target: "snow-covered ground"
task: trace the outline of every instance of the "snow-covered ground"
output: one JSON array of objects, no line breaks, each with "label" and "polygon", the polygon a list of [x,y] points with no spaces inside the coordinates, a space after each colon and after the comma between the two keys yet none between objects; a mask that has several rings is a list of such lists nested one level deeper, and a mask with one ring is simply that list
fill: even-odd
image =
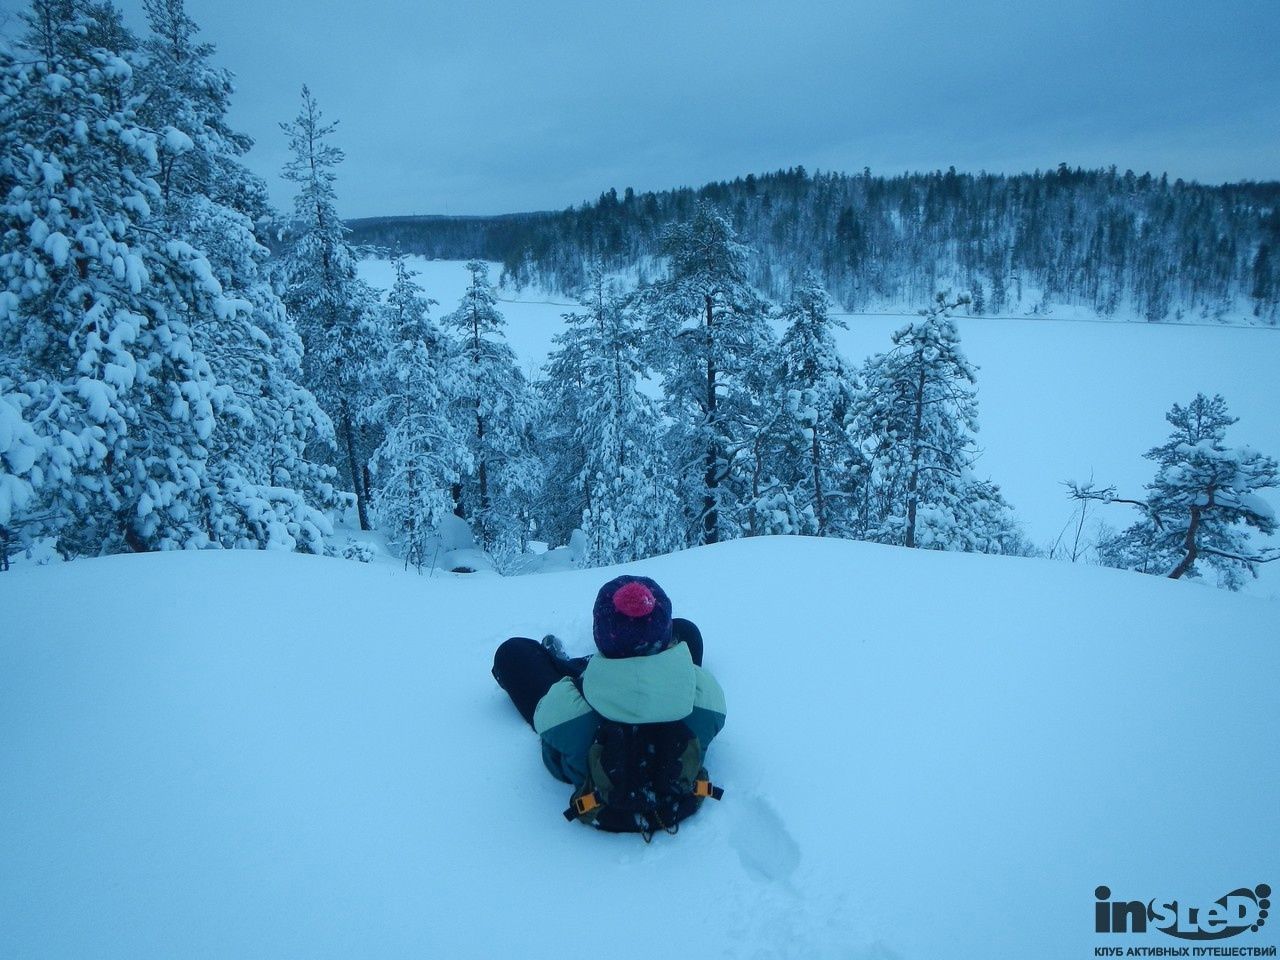
[{"label": "snow-covered ground", "polygon": [[[798,538],[767,538],[702,548],[629,566],[659,580],[707,638],[707,663],[728,692],[729,722],[708,758],[726,798],[647,848],[637,836],[604,835],[561,820],[568,790],[542,769],[536,739],[489,677],[491,651],[506,635],[557,632],[575,653],[588,649],[590,603],[609,569],[512,578],[406,573],[395,566],[253,551],[120,556],[11,571],[0,582],[0,957],[26,958],[544,958],[558,960],[584,949],[622,960],[677,956],[824,958],[1086,958],[1099,946],[1186,946],[1160,933],[1103,936],[1093,933],[1094,887],[1106,883],[1118,899],[1178,898],[1204,904],[1233,889],[1280,879],[1279,603],[1099,568]],[[1275,946],[1280,924],[1270,923],[1226,945]]]},{"label": "snow-covered ground", "polygon": [[[1164,441],[1169,429],[1163,415],[1174,402],[1187,403],[1198,393],[1222,393],[1239,422],[1228,433],[1229,440],[1280,459],[1280,397],[1276,392],[1276,371],[1280,369],[1280,328],[1101,322],[1072,319],[957,319],[966,353],[977,364],[983,456],[979,469],[1000,484],[1035,544],[1050,546],[1071,523],[1075,505],[1067,499],[1062,481],[1095,479],[1101,486],[1116,484],[1121,496],[1139,495],[1155,469],[1141,454]],[[499,304],[507,319],[509,340],[531,376],[536,376],[563,325],[566,297],[526,289]],[[908,321],[909,315],[846,316],[849,329],[838,336],[845,358],[854,363],[891,346],[890,334]],[[462,263],[411,258],[424,290],[440,302],[436,317],[455,309],[468,279]],[[1094,505],[1087,518],[1086,536],[1098,517],[1116,529],[1137,519],[1131,507]],[[380,287],[390,287],[393,272],[388,261],[368,260],[361,264],[362,277]],[[1245,589],[1256,595],[1280,596],[1280,571],[1264,569],[1260,580]],[[494,264],[490,274],[496,282],[501,268]],[[1273,505],[1280,507],[1280,491],[1273,493]]]}]

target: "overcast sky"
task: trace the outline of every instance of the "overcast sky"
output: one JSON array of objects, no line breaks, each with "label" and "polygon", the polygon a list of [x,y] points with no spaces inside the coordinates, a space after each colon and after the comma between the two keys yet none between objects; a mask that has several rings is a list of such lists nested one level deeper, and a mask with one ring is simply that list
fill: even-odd
[{"label": "overcast sky", "polygon": [[[489,213],[561,208],[594,198],[607,188],[663,189],[791,166],[883,173],[944,168],[1016,172],[1067,164],[1129,168],[1208,182],[1280,178],[1280,16],[1275,0],[1009,0],[775,0],[767,3],[682,0],[598,0],[591,2],[384,0],[187,0],[188,9],[239,81],[232,120],[257,141],[248,164],[267,179],[280,206],[291,203],[290,187],[278,178],[286,144],[277,124],[296,115],[301,84],[309,83],[327,117],[341,121],[335,141],[347,153],[337,186],[342,214]],[[123,0],[127,21],[143,30],[141,0]]]}]

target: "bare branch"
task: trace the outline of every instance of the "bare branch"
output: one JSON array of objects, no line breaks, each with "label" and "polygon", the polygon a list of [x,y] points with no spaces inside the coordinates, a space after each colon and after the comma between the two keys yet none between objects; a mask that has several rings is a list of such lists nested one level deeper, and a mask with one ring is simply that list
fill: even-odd
[{"label": "bare branch", "polygon": [[1267,563],[1280,559],[1280,551],[1262,555],[1254,556],[1234,554],[1207,547],[1199,546],[1199,554],[1210,554],[1237,561],[1248,563]]}]

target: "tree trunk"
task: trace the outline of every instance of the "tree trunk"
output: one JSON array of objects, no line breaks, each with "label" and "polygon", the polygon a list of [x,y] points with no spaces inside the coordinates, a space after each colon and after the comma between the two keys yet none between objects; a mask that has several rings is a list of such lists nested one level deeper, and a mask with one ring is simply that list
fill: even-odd
[{"label": "tree trunk", "polygon": [[821,479],[821,450],[818,431],[818,422],[815,418],[811,453],[812,459],[813,480],[815,491],[815,509],[817,524],[817,536],[826,536],[826,523],[825,502]]},{"label": "tree trunk", "polygon": [[363,488],[366,504],[371,504],[373,499],[372,490],[372,476],[370,468],[367,461],[361,465],[361,471]]},{"label": "tree trunk", "polygon": [[748,536],[755,536],[759,534],[759,512],[760,478],[763,467],[761,447],[762,437],[757,437],[753,450],[753,461],[751,503],[748,518]]},{"label": "tree trunk", "polygon": [[478,464],[479,506],[479,528],[482,548],[488,550],[491,545],[488,524],[489,503],[487,464],[483,456],[483,447],[485,432],[484,418],[477,414],[477,432],[478,448],[482,454]]},{"label": "tree trunk", "polygon": [[[481,399],[478,395],[475,400],[477,431],[477,447],[478,461],[477,472],[479,491],[479,513],[477,525],[481,548],[487,551],[491,546],[488,525],[489,498],[488,489],[487,463],[484,456],[485,423],[481,412]],[[478,311],[473,297],[472,308],[472,325],[473,329],[472,360],[474,368],[478,371],[481,361]]]},{"label": "tree trunk", "polygon": [[364,480],[358,462],[355,444],[354,428],[346,400],[341,402],[341,428],[347,452],[348,466],[353,492],[356,497],[358,518],[360,529],[366,531],[370,529],[367,512],[367,504]]},{"label": "tree trunk", "polygon": [[914,416],[911,453],[911,471],[908,478],[907,497],[907,524],[904,545],[910,548],[916,547],[916,525],[918,501],[919,462],[921,455],[921,438],[924,394],[926,379],[926,372],[922,358],[917,387]]},{"label": "tree trunk", "polygon": [[711,434],[708,445],[704,483],[703,544],[718,543],[718,511],[716,505],[716,491],[718,484],[719,447],[715,436],[716,422],[716,369],[714,355],[713,314],[713,298],[709,295],[705,295],[707,359],[707,421]]},{"label": "tree trunk", "polygon": [[[420,570],[422,565],[422,558],[418,553],[420,541],[417,535],[418,505],[416,471],[416,459],[411,459],[406,478],[406,497],[409,507],[405,521],[405,525],[408,542],[408,547],[406,551],[406,563],[413,554],[416,569]],[[412,403],[406,396],[405,405],[405,423],[411,422],[412,412]]]},{"label": "tree trunk", "polygon": [[148,547],[142,540],[133,526],[131,522],[125,522],[123,535],[127,546],[135,553],[143,553],[150,552]]},{"label": "tree trunk", "polygon": [[[1185,556],[1167,576],[1171,579],[1179,579],[1190,570],[1198,555],[1197,534],[1201,516],[1201,508],[1193,504],[1190,508],[1191,518],[1186,536],[1184,540]],[[1209,499],[1212,504],[1212,492]]]}]

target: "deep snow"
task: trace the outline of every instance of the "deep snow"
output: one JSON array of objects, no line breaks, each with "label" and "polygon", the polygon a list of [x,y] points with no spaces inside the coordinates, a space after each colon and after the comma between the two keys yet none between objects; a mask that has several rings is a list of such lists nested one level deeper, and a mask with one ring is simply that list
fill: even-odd
[{"label": "deep snow", "polygon": [[[588,650],[590,601],[612,569],[518,577],[417,575],[394,566],[273,553],[209,552],[113,557],[0,575],[0,958],[568,957],[585,950],[618,957],[1084,958],[1098,945],[1178,945],[1161,934],[1102,937],[1092,932],[1093,889],[1104,882],[1123,899],[1215,899],[1232,888],[1280,879],[1280,761],[1277,754],[1280,603],[1100,568],[799,538],[762,538],[701,548],[626,567],[655,577],[707,636],[707,664],[726,688],[730,716],[708,764],[727,794],[670,837],[606,836],[560,819],[569,790],[543,771],[535,738],[488,675],[492,649],[507,635],[557,632],[575,653]],[[1227,944],[1275,945],[1280,923]]]}]

